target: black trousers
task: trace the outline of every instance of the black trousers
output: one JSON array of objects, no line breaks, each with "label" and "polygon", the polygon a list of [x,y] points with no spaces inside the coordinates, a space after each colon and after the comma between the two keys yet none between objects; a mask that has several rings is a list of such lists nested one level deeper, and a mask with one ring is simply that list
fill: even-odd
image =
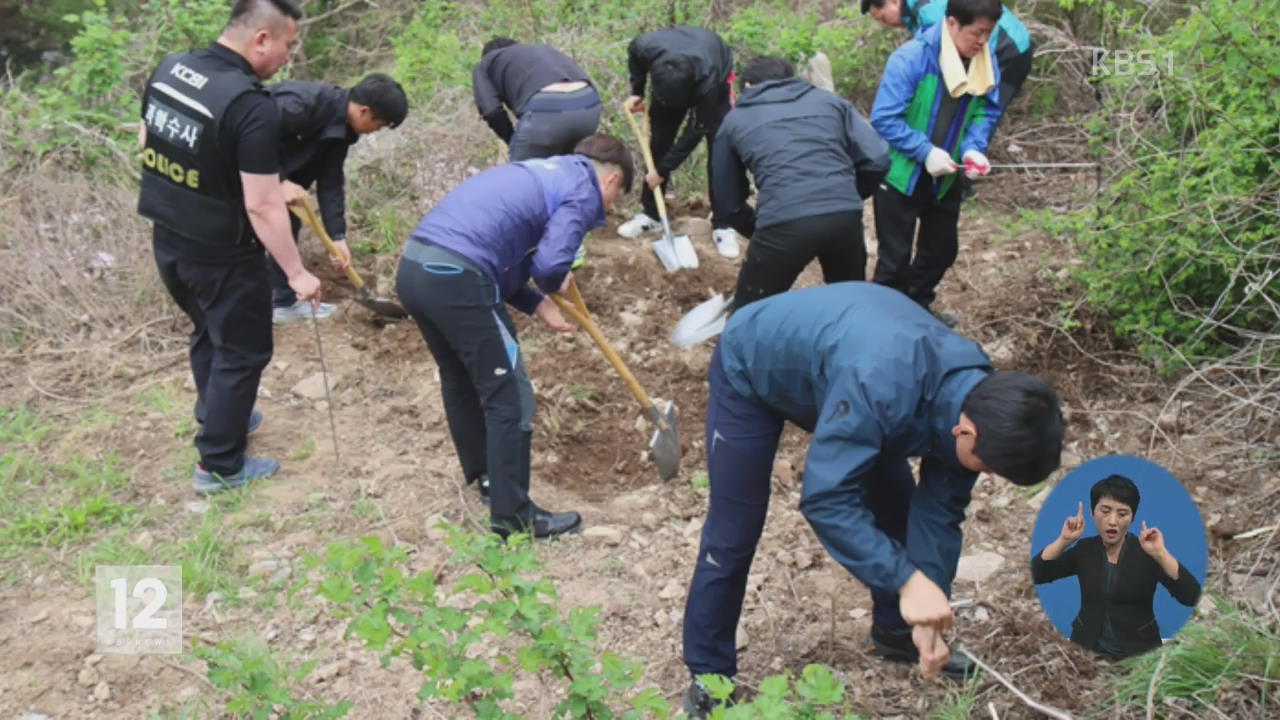
[{"label": "black trousers", "polygon": [[492,521],[496,524],[516,524],[530,519],[535,507],[529,497],[533,395],[513,323],[492,279],[463,259],[445,250],[410,240],[397,273],[397,294],[419,328],[439,370],[447,422],[464,475],[471,480],[488,473]]},{"label": "black trousers", "polygon": [[874,273],[874,282],[894,288],[904,293],[928,309],[936,297],[936,287],[955,260],[958,252],[958,221],[961,198],[961,178],[956,180],[942,199],[934,197],[934,180],[922,170],[913,194],[908,196],[884,184],[874,195],[875,225],[879,245],[878,258]]},{"label": "black trousers", "polygon": [[[651,98],[649,104],[650,134],[650,149],[655,162],[659,162],[673,146],[689,110],[661,104]],[[714,142],[716,132],[724,116],[730,109],[726,85],[726,96],[723,105],[723,112],[714,120],[706,137],[708,151],[707,176],[708,197],[714,209],[715,205],[713,198],[712,165],[709,158]],[[642,194],[641,199],[644,213],[651,218],[658,220],[659,216],[653,191],[641,177]],[[731,227],[726,219],[713,215],[712,222],[714,230]],[[665,194],[669,180],[663,182],[661,189]]]},{"label": "black trousers", "polygon": [[244,464],[249,418],[255,403],[262,372],[269,362],[273,352],[270,289],[265,266],[257,254],[224,263],[192,260],[175,251],[175,245],[185,241],[156,226],[153,246],[160,277],[170,296],[193,322],[189,348],[191,368],[197,391],[196,418],[204,426],[194,441],[205,469],[225,476],[239,472]]},{"label": "black trousers", "polygon": [[824,282],[829,283],[864,279],[866,260],[862,214],[860,210],[833,213],[790,220],[757,230],[751,239],[745,260],[739,274],[734,299],[735,310],[754,301],[789,290],[796,278],[813,259],[817,258],[822,268]]},{"label": "black trousers", "polygon": [[[266,266],[270,279],[272,294],[272,307],[289,307],[297,303],[297,298],[288,281],[288,276],[279,266],[272,255],[268,251],[265,255]],[[301,227],[301,222],[299,218],[289,212],[293,239],[297,244]]]}]

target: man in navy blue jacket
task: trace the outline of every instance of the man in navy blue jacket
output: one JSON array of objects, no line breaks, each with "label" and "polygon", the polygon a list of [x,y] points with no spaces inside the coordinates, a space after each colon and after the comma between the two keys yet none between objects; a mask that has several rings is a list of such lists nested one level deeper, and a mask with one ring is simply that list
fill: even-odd
[{"label": "man in navy blue jacket", "polygon": [[449,428],[467,483],[478,483],[482,496],[490,501],[491,528],[502,536],[522,530],[541,538],[576,530],[582,521],[577,512],[553,513],[538,507],[529,497],[533,396],[513,324],[504,303],[541,319],[555,331],[573,331],[554,303],[543,295],[566,288],[575,254],[586,233],[605,224],[605,211],[633,184],[634,168],[628,149],[614,137],[592,135],[579,142],[573,154],[521,161],[492,168],[463,182],[433,208],[412,233],[397,273],[397,292],[420,329],[438,367]]},{"label": "man in navy blue jacket", "polygon": [[[948,598],[962,543],[961,525],[978,472],[996,473],[1022,486],[1041,481],[1058,466],[1063,430],[1058,397],[1044,381],[1017,372],[996,372],[977,344],[952,332],[926,310],[896,290],[869,283],[847,282],[777,294],[738,309],[729,322],[711,362],[706,438],[711,497],[684,619],[684,659],[693,676],[711,673],[731,677],[737,672],[734,640],[749,570],[767,511],[772,463],[785,420],[813,433],[804,468],[801,511],[830,555],[872,590],[874,652],[885,659],[920,663],[924,676],[965,676],[971,663],[962,654],[949,654],[941,634],[952,622]],[[685,710],[691,717],[703,717],[712,706],[705,690],[696,679],[685,696]],[[917,485],[908,464],[908,457],[921,457],[920,481]]]}]

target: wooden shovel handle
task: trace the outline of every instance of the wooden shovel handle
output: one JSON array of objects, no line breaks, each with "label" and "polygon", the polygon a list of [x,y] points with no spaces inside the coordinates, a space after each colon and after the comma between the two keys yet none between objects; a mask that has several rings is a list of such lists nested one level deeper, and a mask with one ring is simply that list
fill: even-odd
[{"label": "wooden shovel handle", "polygon": [[[333,259],[342,259],[341,254],[318,218],[310,196],[305,196],[301,202],[289,205],[290,210],[319,238]],[[349,263],[345,270],[345,274],[357,291],[363,290],[364,281]]]},{"label": "wooden shovel handle", "polygon": [[[656,165],[653,158],[649,140],[649,128],[647,114],[644,119],[644,128],[643,132],[637,123],[632,112],[624,107],[624,114],[627,118],[634,132],[641,147],[642,155],[649,173],[656,173]],[[652,191],[661,220],[666,220],[667,214],[664,195],[661,188]]]},{"label": "wooden shovel handle", "polygon": [[[569,287],[566,293],[570,299],[563,298],[558,292],[549,295],[561,310],[567,314],[588,333],[621,378],[646,413],[650,413],[654,406],[652,401],[621,358],[608,342],[589,314],[575,281],[571,279]],[[665,425],[665,421],[659,424]]]}]

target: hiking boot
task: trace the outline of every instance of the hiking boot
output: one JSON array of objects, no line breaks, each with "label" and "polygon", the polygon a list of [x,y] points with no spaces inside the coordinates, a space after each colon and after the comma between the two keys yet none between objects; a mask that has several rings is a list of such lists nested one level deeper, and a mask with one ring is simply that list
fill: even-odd
[{"label": "hiking boot", "polygon": [[639,213],[630,220],[618,226],[617,231],[618,235],[624,238],[636,238],[643,234],[660,231],[662,227],[661,223],[643,213]]},{"label": "hiking boot", "polygon": [[958,325],[959,319],[956,315],[940,311],[931,311],[932,315],[937,319],[943,323],[949,328],[954,328]]},{"label": "hiking boot", "polygon": [[476,484],[481,501],[486,505],[490,505],[490,496],[489,492],[490,488],[489,478],[487,474],[467,479],[467,484]]},{"label": "hiking boot", "polygon": [[280,466],[276,460],[265,458],[246,458],[244,465],[238,473],[224,476],[206,469],[202,463],[197,463],[193,476],[193,488],[197,495],[206,496],[245,486],[253,481],[266,478],[277,472]]},{"label": "hiking boot", "polygon": [[[912,639],[911,628],[893,629],[884,629],[873,626],[867,642],[871,645],[870,653],[887,661],[911,664],[919,664],[919,653]],[[940,674],[955,680],[967,680],[977,672],[978,668],[965,653],[951,648],[948,661],[942,669]]]},{"label": "hiking boot", "polygon": [[739,257],[739,245],[736,231],[731,228],[721,228],[713,231],[712,237],[718,252],[722,256],[729,259],[735,259]]},{"label": "hiking boot", "polygon": [[[705,687],[699,680],[694,679],[683,695],[681,704],[683,712],[691,720],[705,720],[719,704],[709,693]],[[726,703],[726,707],[734,705],[737,699],[738,692],[736,686],[734,691]]]},{"label": "hiking boot", "polygon": [[[255,409],[251,411],[246,435],[250,435],[260,428],[264,419],[263,413]],[[197,437],[203,432],[204,423],[197,419]]]},{"label": "hiking boot", "polygon": [[491,521],[491,530],[503,538],[507,538],[510,534],[524,532],[530,533],[536,539],[545,539],[568,533],[575,532],[580,529],[582,519],[578,512],[555,513],[536,507],[528,520],[498,521]]},{"label": "hiking boot", "polygon": [[[301,320],[309,319],[312,315],[311,302],[298,300],[292,306],[274,307],[272,320],[274,325],[286,325]],[[321,302],[314,312],[315,319],[323,319],[333,314],[338,307],[333,304]]]}]

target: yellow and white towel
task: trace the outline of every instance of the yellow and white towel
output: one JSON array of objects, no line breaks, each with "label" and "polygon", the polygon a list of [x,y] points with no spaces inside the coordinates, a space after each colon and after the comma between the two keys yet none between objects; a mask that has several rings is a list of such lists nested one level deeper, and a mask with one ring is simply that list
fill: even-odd
[{"label": "yellow and white towel", "polygon": [[995,87],[993,63],[989,44],[984,44],[982,51],[979,55],[971,59],[967,72],[947,27],[942,27],[941,32],[941,49],[939,57],[939,63],[944,83],[951,97],[958,98],[965,93],[979,97],[988,93]]}]

